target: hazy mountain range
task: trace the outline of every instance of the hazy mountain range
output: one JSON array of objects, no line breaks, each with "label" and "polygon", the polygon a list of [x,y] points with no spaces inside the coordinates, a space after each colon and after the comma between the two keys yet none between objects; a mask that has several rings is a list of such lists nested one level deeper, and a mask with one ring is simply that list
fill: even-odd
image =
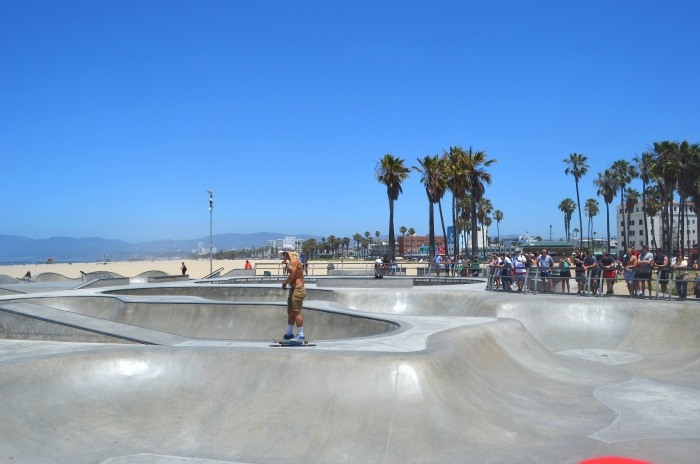
[{"label": "hazy mountain range", "polygon": [[[33,239],[25,237],[8,235],[0,235],[0,261],[29,261],[34,260],[43,261],[50,257],[58,261],[66,261],[97,260],[105,257],[111,260],[137,259],[151,257],[187,256],[202,241],[208,248],[209,236],[184,240],[161,240],[133,243],[96,237],[86,238],[56,237],[45,239]],[[267,245],[267,240],[276,239],[292,236],[305,240],[311,238],[320,239],[320,236],[266,232],[247,234],[229,233],[213,235],[213,244],[218,250],[241,249],[248,247],[262,247]]]}]

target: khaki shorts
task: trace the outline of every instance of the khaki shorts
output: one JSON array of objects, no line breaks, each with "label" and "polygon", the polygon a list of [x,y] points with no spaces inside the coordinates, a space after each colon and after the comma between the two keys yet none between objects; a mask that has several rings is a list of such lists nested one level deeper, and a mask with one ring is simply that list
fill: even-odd
[{"label": "khaki shorts", "polygon": [[302,304],[304,299],[306,295],[306,289],[302,286],[298,286],[290,289],[287,304],[288,302],[288,310],[290,309],[295,312],[299,311],[300,312],[302,308]]}]

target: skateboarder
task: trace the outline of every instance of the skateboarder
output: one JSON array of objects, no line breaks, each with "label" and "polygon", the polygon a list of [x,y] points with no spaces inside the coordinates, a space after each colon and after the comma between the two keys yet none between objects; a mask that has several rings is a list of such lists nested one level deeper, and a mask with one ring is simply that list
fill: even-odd
[{"label": "skateboarder", "polygon": [[[305,339],[303,331],[303,320],[301,312],[303,301],[306,295],[304,284],[304,274],[302,264],[293,246],[288,244],[283,247],[284,260],[287,261],[286,267],[288,276],[282,285],[282,289],[286,291],[286,285],[290,285],[287,310],[288,314],[288,328],[287,333],[283,336],[284,340],[300,341],[301,343]],[[293,336],[293,329],[295,322],[298,329],[297,335]]]}]

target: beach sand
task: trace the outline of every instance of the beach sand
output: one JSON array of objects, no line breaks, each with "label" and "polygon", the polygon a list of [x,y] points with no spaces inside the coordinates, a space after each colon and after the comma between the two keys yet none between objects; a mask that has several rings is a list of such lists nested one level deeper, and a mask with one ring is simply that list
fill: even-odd
[{"label": "beach sand", "polygon": [[[170,260],[115,262],[102,263],[98,262],[89,263],[30,264],[21,264],[0,266],[0,275],[7,275],[17,278],[23,277],[28,270],[33,277],[45,272],[58,273],[70,278],[77,278],[81,277],[80,270],[86,273],[110,271],[126,277],[133,277],[145,271],[158,270],[174,275],[181,275],[180,267],[183,260],[179,260]],[[201,278],[209,274],[209,260],[184,260],[187,267],[187,274],[192,278]],[[222,274],[234,269],[244,269],[245,260],[213,260],[213,270],[223,267]],[[251,260],[251,264],[260,263],[277,263],[280,261],[260,260]]]}]

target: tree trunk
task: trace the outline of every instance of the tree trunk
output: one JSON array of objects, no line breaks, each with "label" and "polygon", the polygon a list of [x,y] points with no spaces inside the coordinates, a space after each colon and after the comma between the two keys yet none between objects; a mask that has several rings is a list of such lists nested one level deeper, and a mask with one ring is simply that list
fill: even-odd
[{"label": "tree trunk", "polygon": [[431,264],[434,261],[435,255],[435,242],[434,219],[434,205],[429,199],[429,248],[430,246],[429,253],[429,260]]},{"label": "tree trunk", "polygon": [[606,207],[607,227],[607,252],[610,253],[610,224],[609,209],[609,205],[606,201]]},{"label": "tree trunk", "polygon": [[452,206],[453,226],[453,257],[458,260],[459,254],[459,245],[457,225],[456,216],[456,197],[453,192]]},{"label": "tree trunk", "polygon": [[580,246],[581,250],[583,248],[582,243],[583,234],[582,223],[582,213],[581,208],[579,191],[578,178],[575,178],[577,199],[577,203],[579,215],[580,223],[581,236],[580,241]]},{"label": "tree trunk", "polygon": [[447,253],[447,238],[446,229],[444,223],[444,219],[442,210],[441,205],[441,201],[438,201],[439,210],[444,240],[445,253]]},{"label": "tree trunk", "polygon": [[627,229],[627,224],[625,219],[626,217],[625,213],[624,192],[624,188],[620,186],[621,192],[621,213],[623,225],[622,233],[623,237],[622,236],[623,242],[623,253],[627,253],[628,244],[627,246],[628,240],[628,236],[626,235]]},{"label": "tree trunk", "polygon": [[472,254],[477,257],[477,261],[479,256],[478,249],[477,221],[476,214],[476,200],[474,196],[475,195],[471,195],[471,215],[472,229],[471,233],[472,237]]},{"label": "tree trunk", "polygon": [[389,233],[389,247],[390,245],[389,256],[392,261],[393,261],[395,257],[394,248],[395,241],[393,220],[394,218],[394,200],[390,198],[389,201],[390,210]]},{"label": "tree trunk", "polygon": [[644,231],[644,244],[648,244],[648,237],[649,239],[647,224],[646,201],[646,183],[643,179],[642,201],[643,203],[643,209]]},{"label": "tree trunk", "polygon": [[654,216],[650,217],[651,225],[651,229],[652,241],[654,252],[656,251],[657,245],[655,237],[654,226]]}]

